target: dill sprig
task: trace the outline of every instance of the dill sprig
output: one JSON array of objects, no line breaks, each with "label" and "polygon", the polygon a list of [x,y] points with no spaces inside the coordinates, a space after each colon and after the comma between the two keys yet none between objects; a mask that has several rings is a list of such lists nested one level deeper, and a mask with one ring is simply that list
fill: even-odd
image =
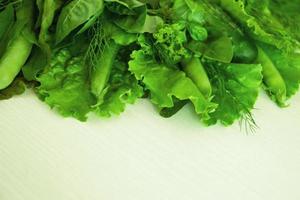
[{"label": "dill sprig", "polygon": [[102,21],[101,19],[97,19],[93,26],[89,29],[88,33],[91,38],[87,51],[84,57],[84,61],[90,66],[90,69],[93,69],[97,64],[97,62],[103,50],[107,44],[106,38],[103,27]]},{"label": "dill sprig", "polygon": [[244,130],[248,135],[249,131],[251,133],[255,133],[258,128],[259,130],[259,127],[256,122],[254,118],[253,117],[252,113],[249,111],[248,111],[244,113],[241,118],[239,122],[240,129],[241,131]]},{"label": "dill sprig", "polygon": [[243,109],[239,112],[241,114],[241,118],[239,122],[241,132],[244,129],[247,134],[250,132],[251,133],[255,133],[256,131],[259,127],[256,122],[250,109],[245,105],[234,95],[229,91],[226,87],[224,76],[226,72],[222,69],[221,65],[213,66],[213,64],[208,64],[207,67],[207,72],[210,77],[212,81],[215,81],[215,86],[217,87],[221,94],[223,96],[227,95],[231,97],[234,101],[238,108],[239,107]]}]

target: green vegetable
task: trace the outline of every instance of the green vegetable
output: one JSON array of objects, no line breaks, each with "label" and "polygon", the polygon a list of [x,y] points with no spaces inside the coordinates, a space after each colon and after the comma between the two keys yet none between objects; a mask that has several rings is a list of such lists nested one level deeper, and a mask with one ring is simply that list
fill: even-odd
[{"label": "green vegetable", "polygon": [[188,100],[180,101],[179,99],[176,103],[176,99],[174,99],[174,106],[170,108],[165,108],[161,109],[160,114],[162,117],[169,118],[176,114],[179,111],[188,103]]},{"label": "green vegetable", "polygon": [[106,92],[104,96],[101,104],[97,107],[96,111],[100,116],[109,117],[113,114],[118,115],[124,111],[127,103],[132,104],[136,102],[138,98],[139,98],[143,95],[143,91],[142,87],[138,83],[138,82],[133,75],[128,72],[128,66],[117,58],[114,62],[112,67],[110,79],[108,81],[106,88]]},{"label": "green vegetable", "polygon": [[232,61],[236,63],[253,63],[257,57],[258,53],[257,47],[253,43],[253,42],[249,40],[245,40],[241,35],[237,34],[234,34],[232,38],[233,59]]},{"label": "green vegetable", "polygon": [[[22,71],[24,78],[28,81],[35,81],[37,78],[38,74],[42,72],[45,66],[48,64],[49,60],[49,59],[43,50],[39,49],[41,48],[39,47],[34,46],[32,50],[31,54],[27,63],[23,66]],[[51,57],[50,58],[51,60]]]},{"label": "green vegetable", "polygon": [[300,14],[300,0],[281,1],[274,0],[123,0],[0,0],[0,99],[7,99],[24,92],[26,88],[32,88],[41,100],[65,117],[72,117],[85,122],[91,112],[100,117],[109,117],[123,113],[128,104],[133,104],[140,98],[149,98],[157,109],[160,115],[167,118],[173,116],[188,104],[192,104],[196,115],[204,125],[213,125],[219,123],[228,126],[240,119],[251,131],[257,127],[252,112],[261,87],[266,90],[270,97],[281,107],[287,106],[290,98],[298,92],[300,83],[300,34],[299,30]]},{"label": "green vegetable", "polygon": [[258,48],[258,52],[257,63],[261,64],[263,68],[263,72],[264,82],[266,85],[268,91],[271,96],[274,96],[274,98],[278,103],[278,104],[283,106],[285,104],[286,92],[286,86],[284,81],[280,73],[274,65],[270,59],[261,48]]},{"label": "green vegetable", "polygon": [[0,12],[0,40],[2,40],[2,38],[7,30],[9,29],[13,21],[14,15],[14,10],[12,6],[13,5],[11,5],[7,6],[4,10],[5,11]]},{"label": "green vegetable", "polygon": [[298,1],[296,0],[282,1],[277,1],[279,0],[275,1],[269,1],[269,9],[274,16],[284,27],[289,33],[293,35],[293,37],[297,38],[298,42],[300,39],[299,27],[300,15],[299,10],[300,6]]},{"label": "green vegetable", "polygon": [[114,42],[115,41],[111,41],[107,44],[106,44],[102,52],[101,56],[92,70],[91,75],[91,90],[93,94],[97,97],[101,96],[103,91],[110,76],[111,69],[119,49],[119,45]]},{"label": "green vegetable", "polygon": [[62,10],[58,19],[56,30],[56,43],[60,42],[75,29],[81,25],[85,24],[81,30],[79,31],[82,32],[85,30],[91,25],[91,21],[92,21],[102,13],[104,6],[103,0],[72,0],[71,2],[64,6]]},{"label": "green vegetable", "polygon": [[135,76],[138,80],[142,80],[146,87],[150,92],[151,97],[151,101],[161,109],[166,108],[170,108],[174,107],[173,97],[174,97],[180,100],[190,100],[193,104],[195,108],[195,112],[201,116],[204,121],[209,115],[209,113],[213,112],[216,107],[216,105],[210,102],[205,98],[201,92],[193,82],[182,72],[171,67],[160,64],[156,62],[154,53],[151,47],[146,38],[142,37],[139,40],[142,50],[135,51],[131,54],[132,59],[129,63],[129,69]]},{"label": "green vegetable", "polygon": [[5,89],[0,91],[0,100],[2,100],[9,99],[15,95],[19,95],[25,92],[26,86],[25,82],[21,79],[23,78],[16,78],[11,85]]},{"label": "green vegetable", "polygon": [[88,70],[85,66],[82,57],[73,57],[67,49],[64,49],[54,54],[50,65],[46,68],[44,72],[38,79],[40,85],[37,90],[39,97],[53,108],[57,110],[61,114],[66,117],[72,116],[84,122],[87,118],[86,116],[91,109],[91,105],[95,104],[95,99],[89,90],[88,77]]},{"label": "green vegetable", "polygon": [[233,54],[233,47],[231,39],[228,37],[223,36],[223,37],[218,38],[210,43],[208,45],[206,50],[205,51],[203,56],[207,58],[208,59],[225,63],[230,63],[232,60],[234,55]]},{"label": "green vegetable", "polygon": [[[41,15],[41,25],[38,40],[39,44],[42,48],[46,54],[48,60],[51,56],[51,48],[49,43],[53,42],[52,41],[51,35],[49,34],[49,30],[51,25],[53,22],[55,13],[57,9],[59,9],[62,3],[61,0],[43,0],[43,6],[42,4],[40,9]],[[65,26],[67,26],[66,23]]]},{"label": "green vegetable", "polygon": [[184,45],[187,41],[184,24],[178,23],[177,24],[167,25],[160,29],[155,33],[154,32],[153,36],[155,40],[156,41],[154,45],[155,45],[159,56],[162,61],[170,65],[179,63],[182,59],[186,59],[190,57],[190,55],[186,48],[185,49]]},{"label": "green vegetable", "polygon": [[[13,43],[10,44],[5,53],[1,58],[0,63],[0,72],[1,76],[0,81],[0,89],[3,89],[10,85],[19,72],[26,61],[31,51],[32,44],[31,43],[27,41],[27,39],[22,36],[18,36],[20,37],[15,38]],[[15,53],[18,52],[18,54]]]},{"label": "green vegetable", "polygon": [[205,41],[207,39],[208,35],[207,30],[203,27],[198,24],[194,23],[190,23],[189,27],[188,25],[188,30],[192,38],[196,41]]},{"label": "green vegetable", "polygon": [[205,70],[199,58],[192,58],[192,59],[185,61],[183,61],[183,69],[187,75],[196,85],[203,95],[207,98],[208,98],[211,96],[212,92],[212,90],[210,82]]},{"label": "green vegetable", "polygon": [[260,44],[260,47],[270,59],[279,72],[285,83],[286,87],[286,98],[291,98],[297,92],[299,88],[300,78],[300,52],[289,53],[287,54],[276,48],[272,46],[268,45]]},{"label": "green vegetable", "polygon": [[[297,58],[300,47],[299,38],[297,38],[297,30],[287,27],[285,27],[286,23],[282,23],[282,20],[284,18],[290,21],[290,17],[289,13],[291,8],[285,10],[287,14],[283,14],[281,10],[282,3],[275,1],[264,0],[260,2],[256,1],[228,0],[221,0],[221,6],[233,16],[240,24],[244,28],[246,32],[257,45],[264,48],[259,49],[258,54],[257,62],[261,62],[264,68],[263,73],[267,91],[275,102],[280,106],[286,106],[286,100],[292,96],[298,89],[300,80],[299,71],[300,64]],[[299,4],[295,4],[292,0],[288,5],[294,5],[293,9],[300,8]],[[295,15],[296,18],[291,21],[296,22],[297,15]],[[281,20],[278,16],[282,16]],[[277,9],[274,8],[276,4]]]},{"label": "green vegetable", "polygon": [[[261,65],[257,64],[224,64],[212,63],[208,62],[206,65],[210,80],[212,84],[213,90],[213,95],[214,97],[211,101],[219,105],[214,113],[211,113],[210,118],[205,122],[210,125],[220,121],[223,125],[227,126],[232,124],[236,119],[242,118],[248,118],[252,119],[251,112],[257,99],[262,81],[262,69]],[[248,120],[248,123],[253,123],[252,120]]]},{"label": "green vegetable", "polygon": [[15,29],[20,30],[15,37],[11,37],[6,48],[4,53],[1,57],[0,62],[0,75],[1,73],[0,82],[0,90],[5,88],[9,86],[13,81],[30,55],[32,47],[32,43],[26,38],[25,31],[31,31],[32,22],[33,8],[33,3],[31,0],[27,0],[27,1],[20,5],[17,11],[17,21],[15,25]]},{"label": "green vegetable", "polygon": [[254,39],[268,44],[273,45],[280,49],[284,49],[288,51],[292,51],[299,43],[287,30],[274,16],[270,10],[269,5],[270,0],[255,1],[247,0],[248,1],[240,0],[221,0],[221,4],[225,10],[229,12],[246,30],[247,28],[247,33],[253,37]]},{"label": "green vegetable", "polygon": [[157,29],[157,27],[162,26],[163,22],[163,20],[158,16],[153,16],[148,14],[147,12],[148,10],[146,4],[138,1],[115,1],[115,0],[112,2],[116,2],[119,8],[124,6],[128,9],[125,10],[129,10],[132,12],[129,12],[125,13],[125,17],[123,12],[119,13],[120,14],[114,21],[114,23],[124,30],[129,33],[154,33]]}]

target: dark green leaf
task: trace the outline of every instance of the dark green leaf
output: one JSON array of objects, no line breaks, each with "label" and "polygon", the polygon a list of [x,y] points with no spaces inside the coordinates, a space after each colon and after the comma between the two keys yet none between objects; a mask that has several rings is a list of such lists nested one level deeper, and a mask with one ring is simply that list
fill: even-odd
[{"label": "dark green leaf", "polygon": [[12,97],[16,95],[19,95],[25,92],[26,88],[26,84],[25,84],[23,79],[21,78],[16,78],[10,86],[3,90],[0,90],[0,100],[10,99]]}]

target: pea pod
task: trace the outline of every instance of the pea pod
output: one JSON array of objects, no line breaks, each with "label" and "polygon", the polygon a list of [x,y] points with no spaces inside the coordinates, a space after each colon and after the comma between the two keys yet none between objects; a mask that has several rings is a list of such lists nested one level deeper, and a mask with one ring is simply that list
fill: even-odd
[{"label": "pea pod", "polygon": [[25,63],[30,54],[32,46],[32,44],[25,39],[22,35],[18,37],[17,37],[13,43],[7,49],[5,53],[2,57],[0,61],[0,89],[3,89],[10,85],[20,71],[22,67]]},{"label": "pea pod", "polygon": [[277,68],[275,67],[273,63],[263,50],[259,47],[258,48],[258,52],[257,63],[261,64],[263,68],[263,79],[268,91],[278,104],[280,106],[285,106],[286,95],[287,91],[285,82]]},{"label": "pea pod", "polygon": [[91,76],[91,90],[94,95],[98,98],[101,97],[103,91],[107,82],[109,79],[112,67],[115,60],[117,54],[119,50],[120,46],[112,40],[105,46],[105,47],[102,53],[102,54],[93,70]]},{"label": "pea pod", "polygon": [[187,75],[195,84],[201,92],[206,98],[209,98],[210,97],[212,93],[212,89],[211,84],[208,77],[206,72],[199,58],[194,57],[194,58],[191,59],[183,62],[182,65],[183,65],[183,69]]},{"label": "pea pod", "polygon": [[30,32],[31,27],[32,23],[33,5],[33,1],[29,0],[23,2],[17,10],[17,18],[15,30],[21,30],[13,37],[11,37],[6,48],[6,50],[0,59],[0,90],[1,90],[9,86],[13,81],[20,71],[22,67],[25,63],[29,56],[32,48],[32,43],[26,39],[25,33],[26,31]]}]

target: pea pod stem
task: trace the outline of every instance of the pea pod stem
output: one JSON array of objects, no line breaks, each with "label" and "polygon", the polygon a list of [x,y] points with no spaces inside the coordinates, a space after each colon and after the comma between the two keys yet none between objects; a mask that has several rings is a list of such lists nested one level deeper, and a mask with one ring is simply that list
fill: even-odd
[{"label": "pea pod stem", "polygon": [[92,70],[91,75],[91,90],[94,95],[98,98],[101,97],[102,93],[105,88],[107,82],[108,82],[111,72],[112,67],[120,47],[121,46],[117,44],[112,40],[110,40],[105,46],[102,52],[101,56]]},{"label": "pea pod stem", "polygon": [[211,96],[212,92],[212,87],[206,72],[199,58],[195,57],[191,58],[182,62],[183,69],[187,76],[188,77],[193,81],[203,95],[207,98],[208,98]]},{"label": "pea pod stem", "polygon": [[179,111],[189,102],[188,100],[185,100],[181,101],[175,102],[173,107],[169,108],[164,108],[160,111],[160,115],[165,118],[169,118],[176,114]]}]

